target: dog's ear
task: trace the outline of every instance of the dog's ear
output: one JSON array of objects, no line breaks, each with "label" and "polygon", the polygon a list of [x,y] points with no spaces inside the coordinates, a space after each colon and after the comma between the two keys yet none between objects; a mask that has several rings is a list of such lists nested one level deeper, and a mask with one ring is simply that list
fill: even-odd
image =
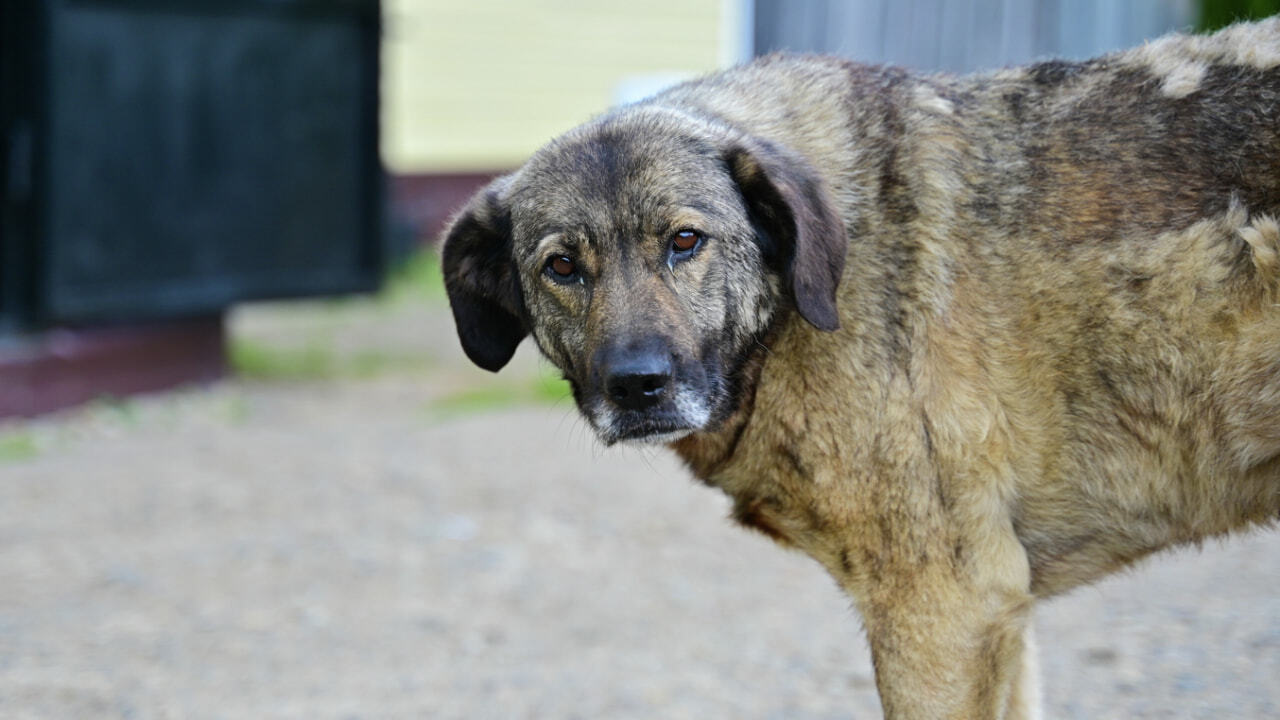
[{"label": "dog's ear", "polygon": [[462,346],[467,356],[479,367],[495,372],[505,366],[528,331],[522,294],[513,255],[510,211],[503,193],[511,178],[505,175],[477,193],[454,219],[445,234],[442,252],[442,267],[446,289]]},{"label": "dog's ear", "polygon": [[835,295],[843,273],[847,248],[847,237],[844,225],[829,191],[814,169],[800,156],[763,141],[752,140],[733,144],[725,153],[726,164],[743,197],[766,259],[782,276],[802,317],[819,330],[833,331],[840,327]]}]

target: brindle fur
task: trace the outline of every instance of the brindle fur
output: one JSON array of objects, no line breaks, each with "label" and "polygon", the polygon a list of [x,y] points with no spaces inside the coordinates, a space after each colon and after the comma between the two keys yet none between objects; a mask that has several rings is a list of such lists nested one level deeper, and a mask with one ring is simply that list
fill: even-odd
[{"label": "brindle fur", "polygon": [[[478,196],[456,221],[444,245],[444,270],[463,345],[480,365],[497,370],[527,332],[572,382],[580,407],[608,443],[627,433],[666,439],[698,477],[731,495],[736,519],[818,559],[853,598],[865,621],[885,713],[892,718],[1020,718],[1036,715],[1036,687],[1025,633],[1034,601],[1094,580],[1160,549],[1274,521],[1280,513],[1280,105],[1280,21],[1272,20],[1201,37],[1171,36],[1131,51],[1079,63],[1058,61],[974,76],[919,75],[822,57],[770,56],[604,115],[562,136]],[[681,408],[629,423],[601,398],[602,349],[633,348],[645,338],[670,349]],[[692,259],[668,266],[666,238],[682,227],[698,227],[708,238]],[[582,282],[552,283],[542,265],[550,253],[569,254],[582,268]],[[671,417],[699,420],[697,427],[670,433]]]}]

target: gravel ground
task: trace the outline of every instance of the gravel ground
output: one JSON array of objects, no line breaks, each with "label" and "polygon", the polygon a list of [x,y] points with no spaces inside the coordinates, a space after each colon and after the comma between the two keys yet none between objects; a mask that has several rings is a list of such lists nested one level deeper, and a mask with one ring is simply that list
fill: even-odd
[{"label": "gravel ground", "polygon": [[[664,452],[605,451],[594,444],[569,402],[448,414],[435,411],[440,397],[491,379],[464,367],[441,308],[410,312],[301,308],[241,313],[235,331],[265,342],[336,335],[419,354],[421,362],[366,376],[271,382],[240,380],[122,403],[107,403],[34,421],[0,425],[0,718],[835,718],[880,716],[866,646],[849,605],[815,563],[730,524],[724,497],[697,484]],[[1262,532],[1160,557],[1135,571],[1041,606],[1036,621],[1048,718],[1268,718],[1280,716],[1280,533]],[[525,348],[513,375],[537,372]]]}]

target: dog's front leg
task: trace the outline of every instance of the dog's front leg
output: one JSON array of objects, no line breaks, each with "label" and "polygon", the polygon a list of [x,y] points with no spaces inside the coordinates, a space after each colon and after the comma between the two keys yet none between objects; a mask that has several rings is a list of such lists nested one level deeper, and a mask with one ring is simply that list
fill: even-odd
[{"label": "dog's front leg", "polygon": [[1023,550],[1010,531],[1007,535],[975,537],[973,546],[953,540],[949,552],[932,538],[925,548],[891,539],[898,546],[888,553],[885,546],[857,551],[846,548],[829,566],[840,583],[854,598],[862,614],[873,657],[877,684],[886,717],[892,720],[958,718],[975,720],[1039,718],[1039,692],[1028,634],[1032,602]]}]

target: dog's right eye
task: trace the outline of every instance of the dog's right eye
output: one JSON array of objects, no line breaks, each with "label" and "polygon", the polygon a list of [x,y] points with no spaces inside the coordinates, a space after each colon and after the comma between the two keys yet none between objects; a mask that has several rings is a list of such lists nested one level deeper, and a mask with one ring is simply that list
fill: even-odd
[{"label": "dog's right eye", "polygon": [[576,278],[578,274],[578,270],[576,264],[573,259],[565,255],[554,256],[548,260],[545,267],[548,275],[558,282],[565,282],[570,281]]}]

